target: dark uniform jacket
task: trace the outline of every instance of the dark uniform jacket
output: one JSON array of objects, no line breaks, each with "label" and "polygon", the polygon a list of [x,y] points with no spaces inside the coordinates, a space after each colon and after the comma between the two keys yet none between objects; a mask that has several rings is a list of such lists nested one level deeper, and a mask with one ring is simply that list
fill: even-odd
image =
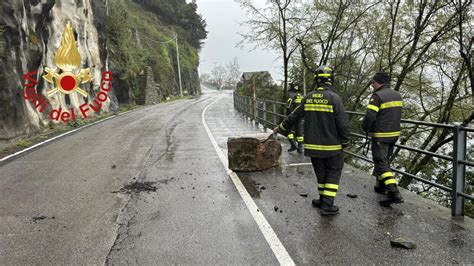
[{"label": "dark uniform jacket", "polygon": [[296,109],[296,107],[300,105],[303,98],[301,94],[302,93],[300,93],[296,91],[290,91],[289,93],[289,97],[287,101],[287,110],[286,114],[288,115]]},{"label": "dark uniform jacket", "polygon": [[279,125],[280,131],[286,132],[290,128],[301,118],[305,118],[304,129],[305,142],[304,140],[305,155],[317,158],[326,158],[334,156],[342,152],[343,146],[349,145],[350,133],[349,122],[341,99],[338,94],[331,90],[330,86],[325,85],[312,92],[302,99],[302,103]]},{"label": "dark uniform jacket", "polygon": [[364,131],[368,132],[372,138],[373,141],[388,143],[396,142],[400,136],[401,130],[400,124],[403,104],[401,96],[399,92],[392,90],[389,86],[385,85],[383,87],[374,92],[367,108],[367,112],[362,123]]}]

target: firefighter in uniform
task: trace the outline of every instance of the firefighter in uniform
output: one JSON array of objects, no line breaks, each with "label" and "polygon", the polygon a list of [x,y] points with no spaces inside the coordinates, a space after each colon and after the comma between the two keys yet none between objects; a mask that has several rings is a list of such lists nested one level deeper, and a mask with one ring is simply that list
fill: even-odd
[{"label": "firefighter in uniform", "polygon": [[339,187],[339,183],[344,162],[342,149],[349,145],[350,136],[349,123],[341,98],[333,90],[333,73],[332,68],[321,66],[317,68],[315,77],[317,88],[303,98],[301,105],[296,108],[274,131],[284,134],[290,128],[301,118],[305,118],[304,129],[304,135],[305,139],[304,148],[305,155],[311,157],[311,161],[318,181],[318,189],[320,198],[312,201],[313,206],[321,209],[322,215],[338,214],[339,208],[333,204]]},{"label": "firefighter in uniform", "polygon": [[[290,132],[287,137],[289,141],[291,146],[288,152],[292,152],[293,151],[298,150],[298,154],[303,152],[303,144],[304,140],[303,135],[303,123],[301,118],[293,127],[289,130]],[[300,105],[303,98],[302,94],[299,91],[299,87],[293,83],[290,83],[289,93],[289,97],[287,101],[287,106],[286,115],[289,116],[296,108],[296,107]],[[295,141],[295,133],[296,134],[296,143]],[[298,145],[296,145],[297,141]]]},{"label": "firefighter in uniform", "polygon": [[380,205],[385,206],[389,206],[394,203],[402,203],[403,199],[399,192],[395,178],[390,166],[390,158],[393,153],[394,146],[400,135],[401,131],[400,123],[403,103],[400,93],[390,88],[390,78],[388,74],[384,72],[380,72],[375,74],[372,80],[372,86],[374,91],[367,108],[367,111],[362,123],[362,127],[371,137],[371,148],[374,165],[374,174],[376,177],[376,184],[374,187],[375,192],[388,195],[385,200],[380,201]]}]

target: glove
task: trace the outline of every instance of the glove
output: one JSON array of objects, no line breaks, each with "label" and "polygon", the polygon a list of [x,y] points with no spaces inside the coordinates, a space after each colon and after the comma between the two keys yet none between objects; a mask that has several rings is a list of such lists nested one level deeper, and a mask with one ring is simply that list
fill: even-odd
[{"label": "glove", "polygon": [[276,126],[273,130],[273,132],[274,134],[281,133],[280,130],[279,126]]},{"label": "glove", "polygon": [[283,127],[281,123],[280,125],[276,126],[273,130],[274,133],[278,133],[285,136],[288,135],[288,132],[281,127]]}]

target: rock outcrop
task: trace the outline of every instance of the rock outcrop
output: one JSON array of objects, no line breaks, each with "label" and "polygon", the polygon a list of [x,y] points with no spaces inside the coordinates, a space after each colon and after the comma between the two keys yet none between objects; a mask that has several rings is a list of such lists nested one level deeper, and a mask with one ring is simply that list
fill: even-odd
[{"label": "rock outcrop", "polygon": [[[32,1],[6,0],[0,3],[1,12],[0,24],[0,140],[7,140],[36,131],[45,126],[51,121],[48,116],[50,109],[40,113],[31,103],[24,100],[21,95],[24,82],[23,75],[33,70],[38,70],[38,81],[37,92],[44,95],[53,86],[41,78],[45,67],[54,67],[54,56],[60,44],[62,34],[67,21],[70,21],[75,32],[76,41],[81,58],[81,64],[82,68],[90,67],[92,78],[90,82],[81,86],[89,95],[86,99],[76,93],[68,95],[57,93],[49,99],[50,104],[49,108],[78,109],[79,105],[93,101],[100,86],[101,72],[105,70],[105,56],[103,47],[97,31],[94,10],[100,7],[100,1],[95,1],[94,6],[90,4],[93,0],[66,0],[56,1],[52,0]],[[102,107],[102,111],[107,112],[111,109],[118,108],[113,92],[109,92],[109,99]]]},{"label": "rock outcrop", "polygon": [[[49,126],[52,121],[49,116],[52,110],[74,110],[74,114],[80,114],[80,106],[84,104],[88,107],[93,104],[100,89],[101,73],[108,69],[113,73],[112,90],[107,92],[107,100],[98,108],[89,108],[87,119],[101,112],[109,112],[118,109],[118,104],[154,104],[179,94],[178,63],[179,60],[182,79],[183,95],[200,95],[200,86],[198,74],[199,52],[203,41],[206,37],[205,22],[198,13],[195,1],[174,0],[152,1],[122,0],[118,1],[104,0],[0,0],[0,147],[13,143],[17,139],[28,137]],[[69,31],[67,44],[73,35],[81,58],[80,63],[72,74],[78,74],[81,69],[90,68],[92,79],[81,86],[81,94],[73,93],[69,94],[57,93],[48,97],[47,107],[40,110],[30,102],[22,98],[24,82],[23,74],[38,70],[36,92],[41,98],[53,89],[53,85],[41,77],[47,72],[46,67],[50,68],[48,79],[52,83],[61,73],[55,65],[55,55],[61,43],[62,35],[68,21],[72,26],[73,34]],[[177,36],[179,42],[180,60],[176,57],[178,49],[173,36]],[[75,84],[70,75],[66,83],[70,86]],[[77,57],[71,57],[77,66]],[[162,8],[165,6],[173,6],[173,8]],[[76,116],[76,120],[83,116]]]}]

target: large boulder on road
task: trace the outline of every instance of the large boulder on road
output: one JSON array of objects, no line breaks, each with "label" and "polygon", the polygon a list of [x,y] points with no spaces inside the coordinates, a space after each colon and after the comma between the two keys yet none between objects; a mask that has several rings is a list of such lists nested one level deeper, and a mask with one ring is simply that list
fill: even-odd
[{"label": "large boulder on road", "polygon": [[282,151],[281,144],[273,138],[268,138],[270,134],[255,134],[251,135],[247,135],[238,137],[228,138],[227,144],[228,148],[228,153],[229,169],[236,171],[258,171],[274,167],[279,165],[279,161]]}]

